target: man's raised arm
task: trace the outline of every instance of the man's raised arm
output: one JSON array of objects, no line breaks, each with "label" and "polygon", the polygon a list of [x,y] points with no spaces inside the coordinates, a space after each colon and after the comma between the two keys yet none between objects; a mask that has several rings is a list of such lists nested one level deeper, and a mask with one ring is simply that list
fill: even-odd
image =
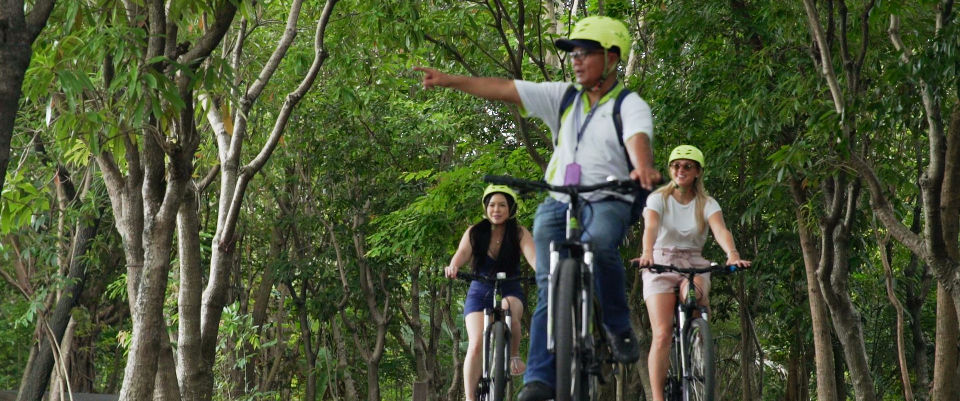
[{"label": "man's raised arm", "polygon": [[498,100],[521,105],[521,101],[513,80],[490,77],[476,77],[460,75],[447,74],[432,68],[422,67],[414,67],[414,70],[423,72],[423,87],[429,89],[439,86],[458,90],[471,95],[489,100]]}]

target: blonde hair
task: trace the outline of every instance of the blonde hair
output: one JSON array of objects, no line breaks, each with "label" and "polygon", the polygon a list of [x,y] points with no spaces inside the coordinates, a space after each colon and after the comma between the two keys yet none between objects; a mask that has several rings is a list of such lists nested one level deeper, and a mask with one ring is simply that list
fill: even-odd
[{"label": "blonde hair", "polygon": [[[698,164],[697,168],[701,173],[699,177],[695,178],[694,184],[691,189],[694,193],[695,207],[695,218],[697,223],[698,231],[702,234],[707,227],[707,223],[704,217],[704,209],[709,196],[703,184],[703,170]],[[668,197],[672,194],[674,190],[679,190],[679,188],[672,180],[656,190],[650,195],[659,194],[663,197],[664,210],[664,214],[669,213],[669,202],[667,202]],[[670,171],[669,164],[666,170]]]}]

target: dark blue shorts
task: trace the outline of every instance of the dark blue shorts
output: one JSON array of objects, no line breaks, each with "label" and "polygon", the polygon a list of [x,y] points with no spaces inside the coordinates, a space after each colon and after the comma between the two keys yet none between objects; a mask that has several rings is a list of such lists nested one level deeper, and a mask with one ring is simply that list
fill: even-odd
[{"label": "dark blue shorts", "polygon": [[[474,312],[482,312],[485,308],[492,307],[494,294],[493,285],[478,281],[473,281],[470,286],[464,304],[464,316]],[[501,284],[501,293],[504,298],[511,296],[518,298],[525,306],[526,304],[524,293],[521,284],[515,280]]]}]

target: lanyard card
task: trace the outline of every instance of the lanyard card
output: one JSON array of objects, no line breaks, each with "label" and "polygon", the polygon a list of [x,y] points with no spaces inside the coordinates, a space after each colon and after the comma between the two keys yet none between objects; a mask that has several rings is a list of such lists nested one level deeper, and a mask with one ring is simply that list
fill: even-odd
[{"label": "lanyard card", "polygon": [[581,176],[581,167],[577,162],[572,162],[566,166],[565,174],[564,185],[579,185]]}]

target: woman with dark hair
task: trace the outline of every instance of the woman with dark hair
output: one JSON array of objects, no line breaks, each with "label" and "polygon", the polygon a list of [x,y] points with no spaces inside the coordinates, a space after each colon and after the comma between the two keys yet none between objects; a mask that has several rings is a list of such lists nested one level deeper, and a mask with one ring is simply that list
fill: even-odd
[{"label": "woman with dark hair", "polygon": [[[519,225],[515,217],[517,209],[517,195],[510,187],[502,185],[489,185],[481,198],[486,218],[468,228],[461,238],[458,248],[444,272],[448,278],[455,278],[459,268],[469,261],[475,274],[493,276],[500,272],[505,272],[508,278],[519,275],[520,255],[524,256],[530,266],[536,266],[533,238],[528,229]],[[472,281],[464,305],[464,317],[469,343],[464,361],[464,381],[466,400],[473,400],[474,392],[481,374],[481,366],[483,322],[483,309],[493,303],[493,285],[477,281]],[[519,354],[520,325],[525,299],[520,283],[515,280],[501,285],[503,297],[503,308],[511,311],[511,323],[510,366],[512,375],[522,375],[526,368]]]}]

